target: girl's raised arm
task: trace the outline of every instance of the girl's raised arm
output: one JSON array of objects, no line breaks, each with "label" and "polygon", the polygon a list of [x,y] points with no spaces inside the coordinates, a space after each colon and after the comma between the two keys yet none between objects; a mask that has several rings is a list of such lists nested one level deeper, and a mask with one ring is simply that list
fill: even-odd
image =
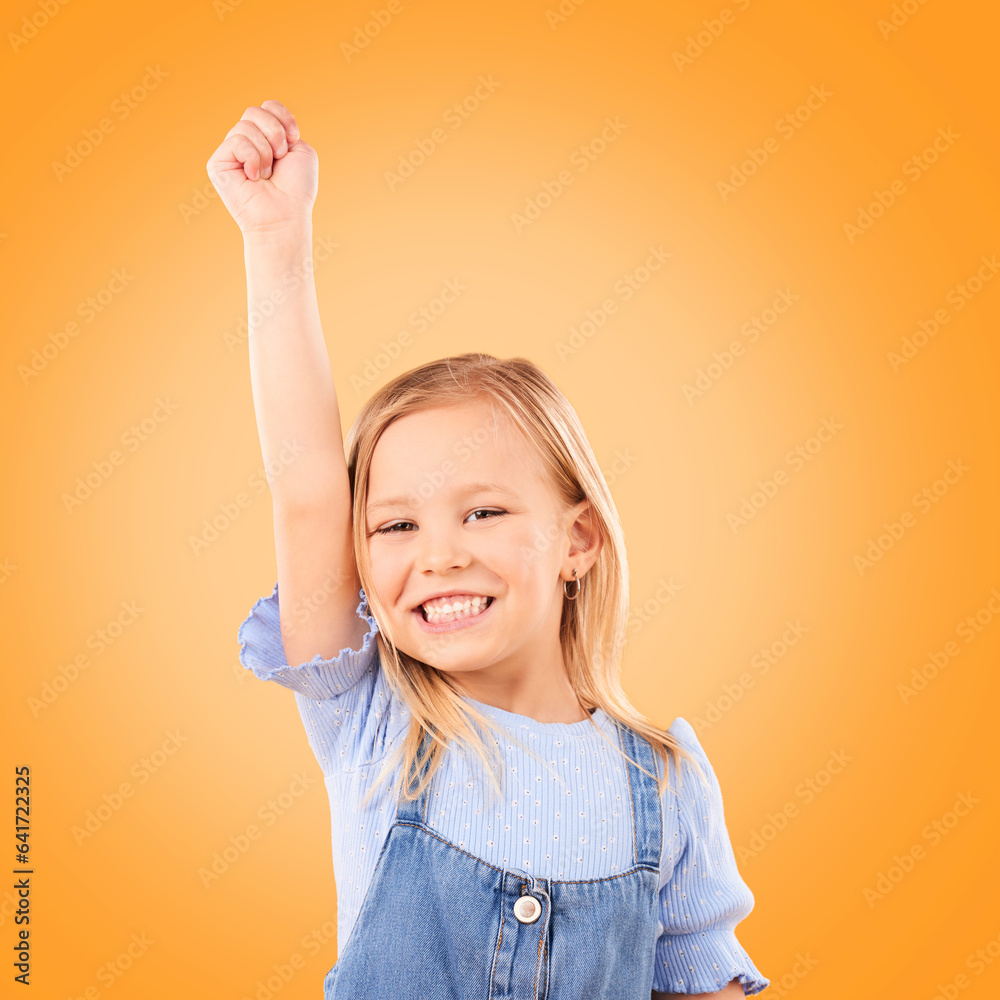
[{"label": "girl's raised arm", "polygon": [[353,553],[350,491],[337,398],[320,321],[312,270],[312,208],[318,186],[318,156],[300,137],[293,115],[279,101],[269,100],[246,110],[207,162],[208,175],[243,234],[247,277],[250,374],[258,431],[273,504],[282,639],[288,664],[295,667],[320,655],[327,660],[346,647],[357,648],[368,627],[355,613],[360,585]]}]

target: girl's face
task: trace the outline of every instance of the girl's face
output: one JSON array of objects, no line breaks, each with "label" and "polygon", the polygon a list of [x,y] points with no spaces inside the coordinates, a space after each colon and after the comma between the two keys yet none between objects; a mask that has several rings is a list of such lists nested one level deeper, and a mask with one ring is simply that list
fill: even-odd
[{"label": "girl's face", "polygon": [[[578,547],[580,532],[571,530],[578,516],[589,526],[587,501],[565,512],[530,442],[501,416],[495,419],[488,403],[446,405],[406,415],[388,426],[375,448],[370,469],[366,524],[374,587],[387,612],[397,648],[445,672],[458,674],[472,697],[488,702],[493,689],[508,688],[529,671],[565,671],[559,637],[564,582],[575,565],[581,578],[601,545],[587,553]],[[431,619],[426,618],[423,605],[440,593],[456,595],[431,602]],[[433,611],[458,601],[462,609],[437,615]],[[487,600],[466,606],[464,602],[477,597]]]}]

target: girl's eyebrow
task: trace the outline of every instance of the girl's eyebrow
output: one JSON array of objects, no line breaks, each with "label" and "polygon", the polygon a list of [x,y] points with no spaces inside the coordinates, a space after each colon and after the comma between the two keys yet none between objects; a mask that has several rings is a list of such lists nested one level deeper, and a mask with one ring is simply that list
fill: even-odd
[{"label": "girl's eyebrow", "polygon": [[[483,482],[471,482],[455,491],[460,496],[466,496],[479,493],[495,493],[503,495],[511,499],[517,499],[519,494],[502,484]],[[366,508],[368,515],[379,509],[394,507],[407,507],[411,505],[414,493],[379,499],[368,504]]]}]

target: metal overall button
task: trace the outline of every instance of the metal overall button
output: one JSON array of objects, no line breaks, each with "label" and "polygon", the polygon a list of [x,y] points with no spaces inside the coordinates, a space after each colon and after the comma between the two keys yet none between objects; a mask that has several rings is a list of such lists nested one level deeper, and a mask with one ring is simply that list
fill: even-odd
[{"label": "metal overall button", "polygon": [[514,904],[514,913],[516,917],[520,922],[525,924],[536,922],[542,911],[542,906],[536,898],[530,895],[526,894],[519,897]]}]

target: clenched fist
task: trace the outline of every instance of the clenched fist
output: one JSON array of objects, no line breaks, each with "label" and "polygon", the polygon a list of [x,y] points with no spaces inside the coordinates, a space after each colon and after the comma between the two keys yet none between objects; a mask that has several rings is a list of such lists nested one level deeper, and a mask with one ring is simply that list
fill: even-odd
[{"label": "clenched fist", "polygon": [[311,223],[311,214],[318,187],[318,156],[311,146],[299,138],[299,129],[292,114],[278,100],[266,100],[259,106],[248,107],[206,163],[209,178],[245,237],[291,231]]}]

